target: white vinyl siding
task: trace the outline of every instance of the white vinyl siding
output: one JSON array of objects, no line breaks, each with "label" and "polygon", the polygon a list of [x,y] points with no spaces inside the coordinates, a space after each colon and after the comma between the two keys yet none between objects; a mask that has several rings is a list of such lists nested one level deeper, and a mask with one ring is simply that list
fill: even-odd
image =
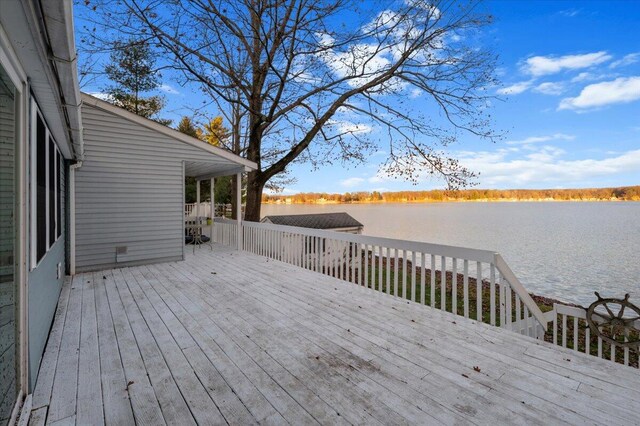
[{"label": "white vinyl siding", "polygon": [[[80,271],[93,270],[114,265],[141,263],[182,258],[184,241],[183,181],[183,162],[216,158],[213,155],[97,107],[84,104],[82,110],[84,131],[85,157],[82,166],[75,171],[76,195],[76,269]],[[116,247],[126,247],[127,253],[116,255]]]}]

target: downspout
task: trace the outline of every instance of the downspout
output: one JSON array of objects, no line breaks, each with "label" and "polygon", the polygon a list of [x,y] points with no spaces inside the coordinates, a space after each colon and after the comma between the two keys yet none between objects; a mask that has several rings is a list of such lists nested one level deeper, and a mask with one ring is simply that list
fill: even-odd
[{"label": "downspout", "polygon": [[69,238],[70,274],[72,276],[76,274],[76,215],[75,182],[75,171],[81,167],[82,167],[82,160],[70,165],[69,178]]}]

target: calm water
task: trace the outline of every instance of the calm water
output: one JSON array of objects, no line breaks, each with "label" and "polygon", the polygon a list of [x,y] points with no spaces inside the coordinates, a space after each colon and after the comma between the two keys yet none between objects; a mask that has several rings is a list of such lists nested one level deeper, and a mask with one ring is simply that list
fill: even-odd
[{"label": "calm water", "polygon": [[298,214],[320,212],[346,211],[364,224],[364,234],[499,251],[528,290],[534,293],[588,306],[595,298],[593,291],[597,290],[603,295],[622,297],[625,292],[631,293],[632,302],[640,305],[640,202],[574,203],[456,203],[410,204],[314,205],[264,205],[262,214]]}]

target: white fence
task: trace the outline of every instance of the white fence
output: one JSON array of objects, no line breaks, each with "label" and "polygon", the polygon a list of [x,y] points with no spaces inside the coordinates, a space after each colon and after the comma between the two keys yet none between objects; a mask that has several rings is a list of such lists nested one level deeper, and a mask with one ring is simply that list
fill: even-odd
[{"label": "white fence", "polygon": [[[385,293],[508,329],[533,337],[542,338],[547,327],[545,316],[499,254],[489,251],[312,229],[253,222],[242,222],[242,247],[246,251],[282,261]],[[214,241],[225,245],[237,246],[237,222],[229,220],[215,218]]]},{"label": "white fence", "polygon": [[[554,304],[553,310],[544,314],[551,324],[552,342],[563,347],[586,353],[600,358],[604,358],[621,363],[627,366],[631,366],[639,368],[639,352],[626,347],[605,341],[600,337],[591,336],[591,331],[586,322],[586,310],[583,308],[558,304]],[[640,329],[640,320],[635,321],[635,328]]]},{"label": "white fence", "polygon": [[[601,358],[609,359],[628,366],[638,367],[640,353],[636,350],[604,341],[599,337],[593,337],[586,323],[586,311],[582,308],[558,304],[549,312],[543,313],[500,255],[491,251],[312,229],[253,222],[242,222],[241,236],[242,248],[246,251],[281,261],[382,292],[507,329]],[[215,218],[214,242],[238,248],[237,222],[222,218]],[[640,319],[634,325],[640,329]]]}]

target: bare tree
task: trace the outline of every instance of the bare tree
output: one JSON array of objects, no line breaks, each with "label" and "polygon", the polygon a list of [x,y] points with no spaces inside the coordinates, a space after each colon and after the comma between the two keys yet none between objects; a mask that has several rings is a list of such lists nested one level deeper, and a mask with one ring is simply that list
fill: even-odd
[{"label": "bare tree", "polygon": [[[446,154],[446,147],[464,132],[486,138],[494,138],[486,108],[490,97],[486,89],[494,83],[493,73],[495,58],[476,41],[478,29],[490,23],[491,17],[481,11],[477,0],[392,0],[388,1],[326,0],[122,0],[116,3],[91,1],[96,14],[95,23],[108,24],[119,33],[149,37],[180,74],[185,83],[195,82],[215,101],[231,123],[233,150],[258,164],[258,170],[247,174],[246,220],[259,220],[261,198],[265,185],[285,172],[292,162],[309,162],[315,167],[337,160],[350,164],[365,161],[370,153],[382,143],[388,156],[381,172],[415,181],[429,175],[445,178],[448,188],[464,187],[475,174]],[[93,31],[94,39],[109,32]],[[415,99],[420,99],[421,110],[417,110]]]}]

